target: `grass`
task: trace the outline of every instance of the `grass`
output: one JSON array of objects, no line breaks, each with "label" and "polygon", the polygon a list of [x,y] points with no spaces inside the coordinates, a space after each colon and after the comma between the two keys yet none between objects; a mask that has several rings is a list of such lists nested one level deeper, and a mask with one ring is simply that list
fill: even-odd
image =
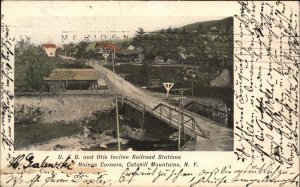
[{"label": "grass", "polygon": [[30,123],[32,124],[20,125],[15,125],[15,148],[17,149],[23,147],[29,146],[34,144],[41,143],[48,141],[55,138],[64,137],[80,133],[84,130],[79,125],[73,124],[60,123],[58,124],[48,124]]}]

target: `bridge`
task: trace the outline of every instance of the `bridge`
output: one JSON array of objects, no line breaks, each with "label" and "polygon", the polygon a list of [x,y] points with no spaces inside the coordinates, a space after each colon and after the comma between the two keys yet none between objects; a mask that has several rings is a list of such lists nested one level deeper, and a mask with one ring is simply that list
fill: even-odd
[{"label": "bridge", "polygon": [[[194,117],[188,114],[187,114],[183,111],[181,111],[174,107],[168,106],[162,103],[159,104],[153,108],[151,108],[131,98],[127,97],[125,97],[123,101],[128,105],[142,112],[147,112],[176,129],[181,129],[183,133],[188,135],[191,137],[195,138],[199,136],[203,138],[208,139],[210,138],[210,134],[209,131],[205,130],[195,121]],[[119,97],[119,101],[123,99]]]},{"label": "bridge", "polygon": [[[117,94],[121,95],[124,87],[124,92],[125,97],[123,102],[131,106],[144,113],[148,112],[157,118],[158,118],[175,128],[183,131],[194,139],[196,139],[195,144],[194,150],[209,151],[233,151],[233,130],[219,125],[220,124],[216,122],[193,112],[183,109],[183,112],[171,104],[162,99],[157,97],[150,92],[148,92],[143,89],[138,87],[123,79],[118,75],[100,65],[100,64],[93,62],[88,62],[92,67],[101,71],[106,77],[107,84],[114,89]],[[179,126],[184,127],[179,129]]]}]

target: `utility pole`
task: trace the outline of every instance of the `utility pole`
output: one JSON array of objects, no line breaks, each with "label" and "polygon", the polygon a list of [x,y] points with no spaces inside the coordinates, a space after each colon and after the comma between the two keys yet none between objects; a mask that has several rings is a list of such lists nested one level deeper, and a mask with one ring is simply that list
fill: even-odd
[{"label": "utility pole", "polygon": [[192,78],[192,89],[191,87],[192,91],[192,97],[194,97],[194,79],[196,75],[195,74],[194,69],[193,67],[191,76]]},{"label": "utility pole", "polygon": [[183,100],[185,97],[183,95],[183,91],[184,93],[185,89],[179,89],[179,91],[181,94],[181,105],[180,103],[181,107],[180,106],[181,111],[180,116],[181,116],[178,124],[178,151],[180,151],[181,147],[181,126],[183,129],[183,140],[185,140],[185,131],[183,121],[184,121],[183,108]]},{"label": "utility pole", "polygon": [[67,47],[65,43],[64,50],[65,52],[65,56],[67,56],[67,48],[66,50]]},{"label": "utility pole", "polygon": [[193,91],[194,93],[194,83],[193,85],[194,81],[194,74],[192,74],[192,98],[194,95]]},{"label": "utility pole", "polygon": [[223,48],[222,50],[222,54],[221,52],[222,56],[221,54],[222,63],[221,63],[223,68],[224,64],[223,57]]},{"label": "utility pole", "polygon": [[120,75],[122,76],[122,105],[123,107],[124,97],[124,79],[125,75],[124,74]]},{"label": "utility pole", "polygon": [[[114,86],[115,98],[116,114],[117,131],[117,135],[118,147],[118,151],[121,151],[120,136],[119,124],[118,109],[118,103],[116,90],[115,75],[115,70],[114,59],[115,61],[114,56],[112,60],[113,66],[113,76]],[[115,52],[115,47],[114,49],[114,54]]]},{"label": "utility pole", "polygon": [[100,56],[101,52],[99,48],[99,51],[95,52],[98,56],[99,54],[99,62],[100,60]]},{"label": "utility pole", "polygon": [[130,75],[128,74],[120,74],[122,78],[122,103],[121,101],[122,105],[123,106],[125,94],[124,85],[124,80],[127,75]]}]

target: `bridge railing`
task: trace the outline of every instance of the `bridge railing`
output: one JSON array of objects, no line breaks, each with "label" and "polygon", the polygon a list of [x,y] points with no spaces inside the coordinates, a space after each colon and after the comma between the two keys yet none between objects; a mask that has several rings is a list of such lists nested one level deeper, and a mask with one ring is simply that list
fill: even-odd
[{"label": "bridge railing", "polygon": [[[180,109],[170,107],[161,103],[156,106],[153,108],[151,108],[133,99],[128,97],[124,97],[124,101],[131,105],[135,108],[142,111],[146,111],[150,112],[154,115],[162,120],[166,120],[167,118],[167,122],[174,125],[178,125],[181,120],[182,111],[178,110]],[[205,130],[198,125],[193,116],[183,113],[183,120],[182,124],[184,128],[187,128],[192,131],[196,136],[196,134],[200,134],[196,132],[200,132],[201,136],[208,139],[210,138],[210,132]],[[122,96],[118,95],[118,100],[121,101],[122,97]]]},{"label": "bridge railing", "polygon": [[184,151],[185,150],[190,151],[190,146],[192,140],[193,140],[192,136],[191,138],[189,138],[186,142],[180,149],[180,151]]},{"label": "bridge railing", "polygon": [[[133,99],[126,96],[124,97],[124,101],[128,102],[132,105],[137,109],[147,111],[151,111],[152,109],[144,104],[141,103]],[[120,101],[122,100],[122,96],[120,95],[118,95],[118,100]]]},{"label": "bridge railing", "polygon": [[[164,117],[169,119],[170,121],[168,122],[175,124],[179,124],[179,123],[181,119],[182,111],[176,108],[172,108],[168,106],[161,103],[151,110],[159,112],[160,118]],[[196,128],[200,133],[202,137],[209,139],[210,137],[210,132],[205,130],[199,126],[193,117],[187,114],[183,113],[183,120],[182,124],[185,128],[189,128],[191,130],[196,134],[197,134]]]},{"label": "bridge railing", "polygon": [[192,101],[186,105],[185,104],[185,108],[194,112],[198,114],[206,117],[212,120],[227,126],[230,126],[230,123],[232,123],[232,114],[215,108],[193,101]]}]

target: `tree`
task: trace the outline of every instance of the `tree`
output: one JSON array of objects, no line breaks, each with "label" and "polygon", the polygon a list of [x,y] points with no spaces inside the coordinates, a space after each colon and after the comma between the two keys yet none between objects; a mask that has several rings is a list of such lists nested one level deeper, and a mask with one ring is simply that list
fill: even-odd
[{"label": "tree", "polygon": [[167,33],[172,33],[172,29],[170,25],[168,29],[167,28]]},{"label": "tree", "polygon": [[186,34],[187,32],[186,27],[183,27],[181,32],[182,34]]},{"label": "tree", "polygon": [[44,76],[45,77],[49,76],[51,72],[54,67],[47,56],[45,52],[41,46],[36,46],[30,42],[30,37],[25,39],[22,38],[16,45],[15,50],[15,85],[17,90],[24,91],[40,91],[42,88]]},{"label": "tree", "polygon": [[203,28],[201,23],[200,22],[197,29],[199,33],[203,33]]},{"label": "tree", "polygon": [[146,34],[147,33],[145,33],[143,28],[141,27],[140,26],[136,32],[136,34],[133,38],[133,44],[137,46],[142,48],[142,50],[144,46],[143,45],[145,41],[144,42]]},{"label": "tree", "polygon": [[77,51],[76,49],[75,57],[79,59],[89,58],[88,55],[88,54],[87,50],[86,50],[89,43],[85,41],[82,41],[78,43],[76,47]]}]

